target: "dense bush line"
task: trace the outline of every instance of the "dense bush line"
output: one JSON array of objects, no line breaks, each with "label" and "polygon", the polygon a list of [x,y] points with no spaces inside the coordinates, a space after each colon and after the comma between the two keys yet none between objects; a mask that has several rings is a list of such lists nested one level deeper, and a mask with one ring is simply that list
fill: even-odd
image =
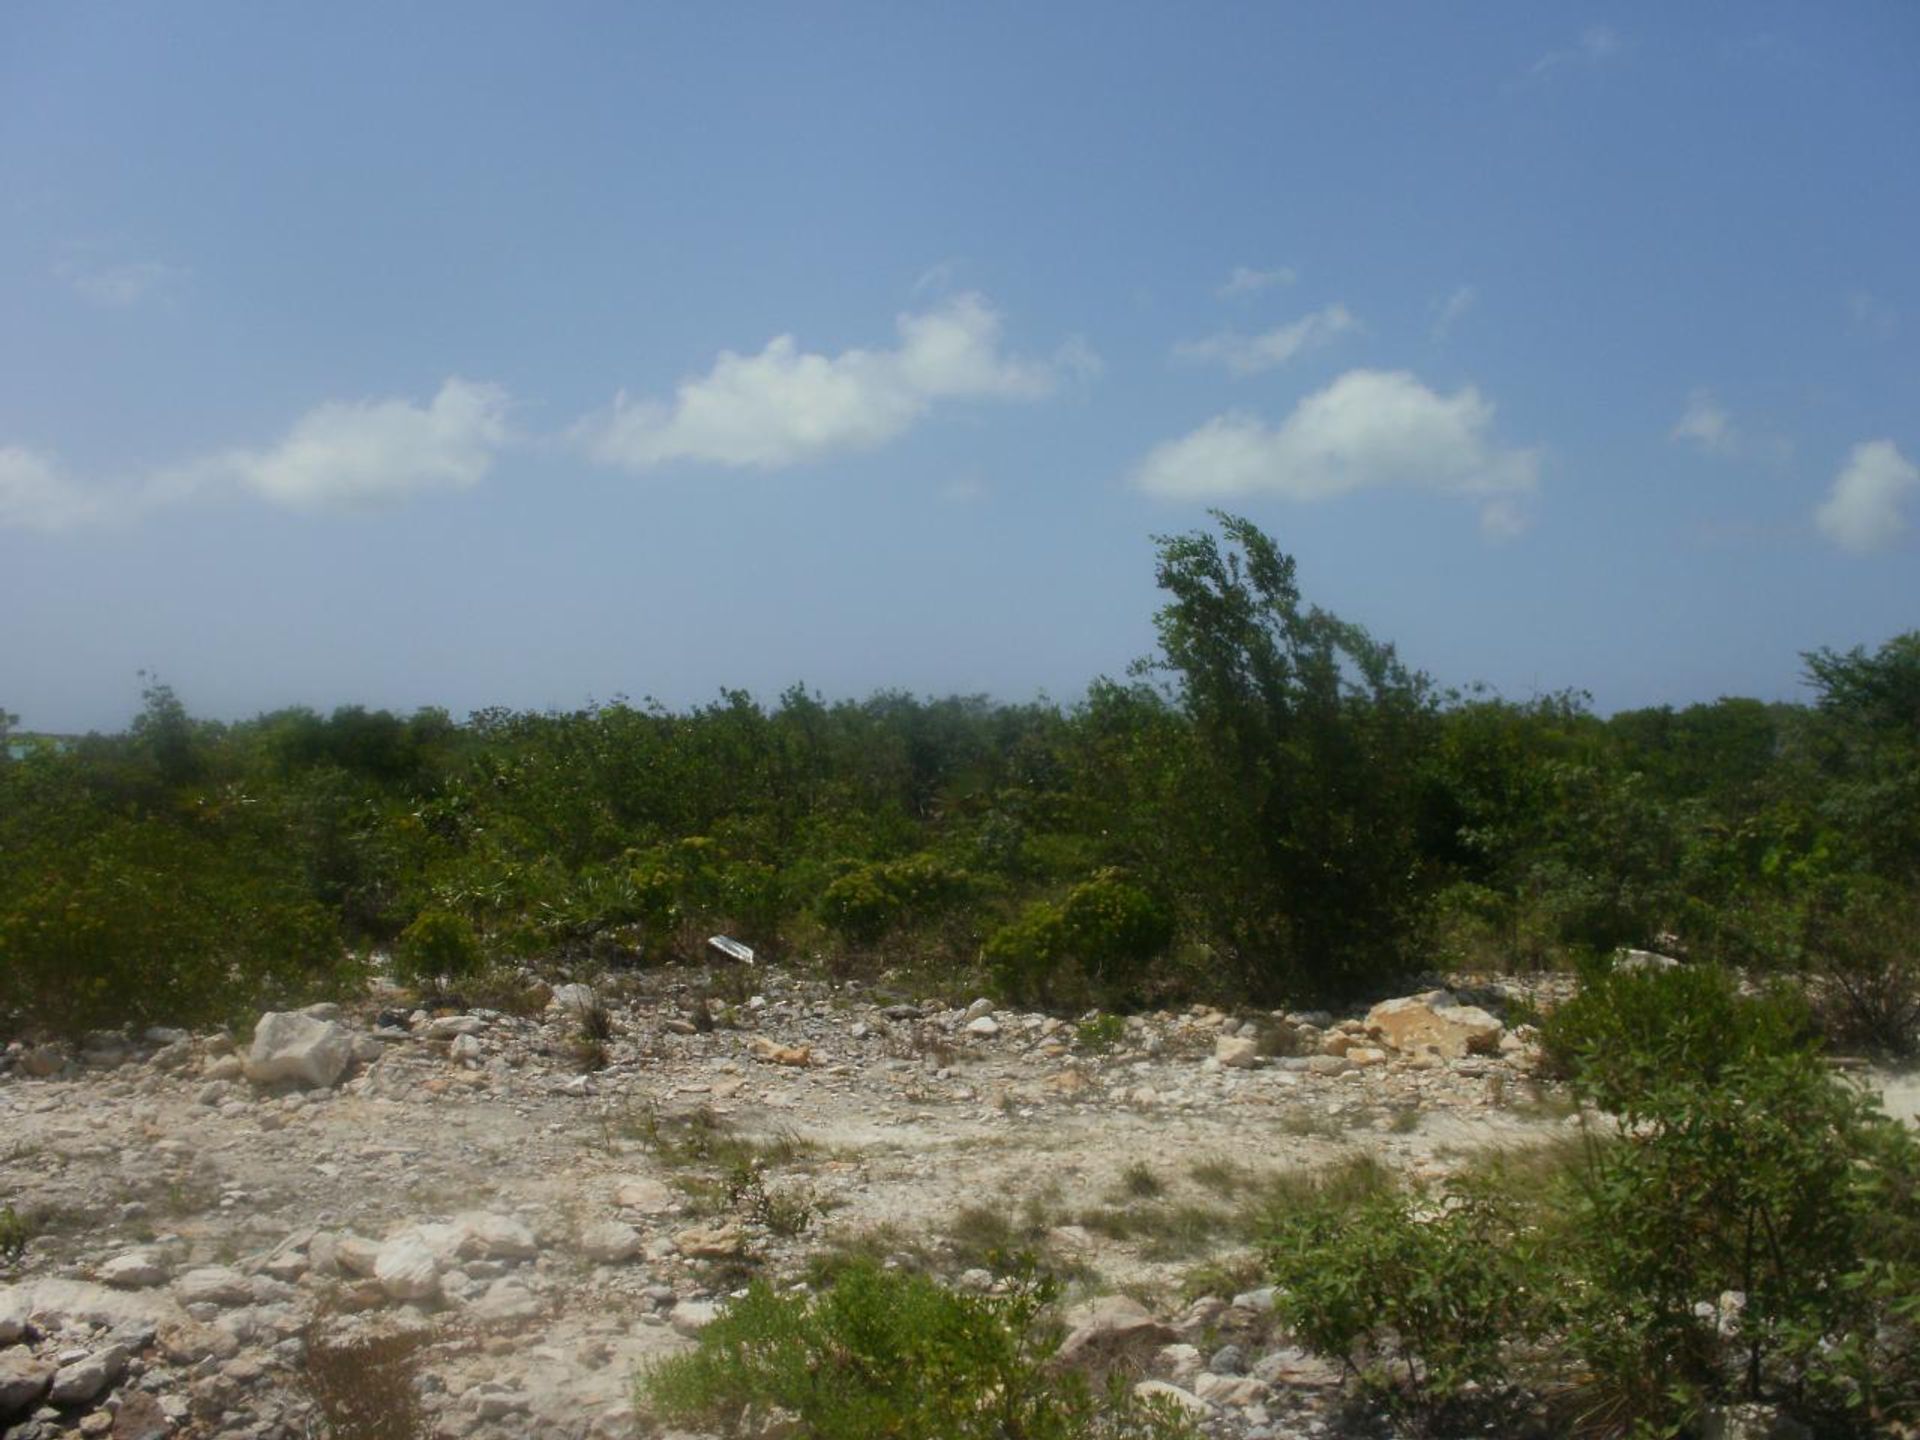
[{"label": "dense bush line", "polygon": [[893,694],[829,704],[798,686],[767,706],[738,691],[685,713],[622,700],[569,713],[279,712],[234,725],[198,721],[157,681],[129,732],[54,743],[0,733],[0,1031],[67,1030],[138,1020],[197,1021],[351,982],[358,958],[379,949],[414,983],[452,985],[497,962],[625,963],[698,953],[702,936],[726,929],[774,956],[853,970],[914,966],[943,984],[991,982],[1018,999],[1072,1008],[1196,997],[1300,1000],[1354,995],[1436,965],[1494,968],[1563,963],[1630,945],[1685,949],[1693,958],[1814,976],[1823,1024],[1863,1044],[1906,1044],[1920,1018],[1920,632],[1879,648],[1808,655],[1809,706],[1737,701],[1596,717],[1573,695],[1520,702],[1441,691],[1363,630],[1303,602],[1292,561],[1248,523],[1223,516],[1218,529],[1161,541],[1159,653],[1125,680],[1099,682],[1072,707]]}]

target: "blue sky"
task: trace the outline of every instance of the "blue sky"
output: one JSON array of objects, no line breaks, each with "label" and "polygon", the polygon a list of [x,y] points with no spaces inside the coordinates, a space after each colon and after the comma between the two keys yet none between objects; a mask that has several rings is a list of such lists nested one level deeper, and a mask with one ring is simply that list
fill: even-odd
[{"label": "blue sky", "polygon": [[768,697],[797,680],[836,698],[885,687],[1069,700],[1151,648],[1153,535],[1200,527],[1211,504],[1249,515],[1297,557],[1307,597],[1369,627],[1446,684],[1483,681],[1514,697],[1578,686],[1602,708],[1798,693],[1799,651],[1877,642],[1920,623],[1920,10],[1910,5],[1490,5],[74,6],[0,8],[0,703],[35,729],[119,728],[138,705],[138,668],[157,670],[197,713],[234,719],[286,704],[570,707],[622,693],[693,704],[732,684]]}]

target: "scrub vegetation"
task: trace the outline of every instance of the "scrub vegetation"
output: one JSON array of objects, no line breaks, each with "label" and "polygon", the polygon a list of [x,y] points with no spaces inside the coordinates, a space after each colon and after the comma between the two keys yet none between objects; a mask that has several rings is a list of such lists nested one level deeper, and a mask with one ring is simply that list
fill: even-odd
[{"label": "scrub vegetation", "polygon": [[942,988],[988,983],[1010,999],[1075,1011],[1192,999],[1311,1002],[1352,998],[1435,966],[1492,971],[1575,964],[1629,945],[1806,981],[1820,1024],[1842,1044],[1896,1049],[1911,1042],[1920,1007],[1920,631],[1865,650],[1806,655],[1810,705],[1736,700],[1596,716],[1572,693],[1521,702],[1439,689],[1383,643],[1301,598],[1293,561],[1247,521],[1220,515],[1216,529],[1161,540],[1158,654],[1068,706],[887,694],[830,704],[797,685],[768,706],[739,691],[685,713],[623,699],[569,713],[286,711],[231,725],[199,720],[157,679],[129,731],[52,744],[10,729],[0,767],[0,1023],[9,1033],[68,1033],[131,1022],[197,1023],[352,989],[373,955],[422,991],[486,990],[507,966],[606,967],[700,957],[705,936],[725,930],[779,961],[847,974],[904,970]]}]

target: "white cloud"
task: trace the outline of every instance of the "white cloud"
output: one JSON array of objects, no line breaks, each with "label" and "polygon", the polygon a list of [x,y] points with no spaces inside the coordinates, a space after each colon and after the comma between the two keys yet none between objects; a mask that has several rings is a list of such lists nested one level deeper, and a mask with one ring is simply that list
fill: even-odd
[{"label": "white cloud", "polygon": [[1392,488],[1422,489],[1482,501],[1482,528],[1493,538],[1508,538],[1526,527],[1525,500],[1538,486],[1539,458],[1535,451],[1499,447],[1489,438],[1495,408],[1470,385],[1447,397],[1434,392],[1411,373],[1356,369],[1302,399],[1278,427],[1239,411],[1217,416],[1189,434],[1152,450],[1135,473],[1135,484],[1152,494],[1179,499],[1224,498],[1264,493],[1307,503],[1369,489]]},{"label": "white cloud", "polygon": [[1844,549],[1862,553],[1891,546],[1910,528],[1905,509],[1909,497],[1920,490],[1920,469],[1904,457],[1892,440],[1882,439],[1854,445],[1848,461],[1837,476],[1828,497],[1815,511],[1816,525],[1829,539]]},{"label": "white cloud", "polygon": [[1186,363],[1222,363],[1236,376],[1252,375],[1285,363],[1304,350],[1327,343],[1338,336],[1358,328],[1358,322],[1344,306],[1336,303],[1288,325],[1251,337],[1227,331],[1202,340],[1178,342],[1173,349],[1175,358]]},{"label": "white cloud", "polygon": [[1000,317],[978,295],[962,295],[931,311],[898,316],[899,345],[889,350],[853,349],[831,356],[801,351],[792,335],[779,335],[753,356],[724,350],[707,373],[681,382],[671,403],[619,394],[610,409],[580,422],[575,434],[597,462],[638,470],[682,460],[771,469],[813,461],[833,454],[871,450],[901,436],[939,401],[953,399],[1035,400],[1054,392],[1064,375],[1092,372],[1099,362],[1084,345],[1072,341],[1048,361],[1028,361],[1002,354]]},{"label": "white cloud", "polygon": [[1559,67],[1571,63],[1599,64],[1615,56],[1622,47],[1617,34],[1608,27],[1596,26],[1584,30],[1575,45],[1550,51],[1540,57],[1529,68],[1529,76],[1538,78]]},{"label": "white cloud", "polygon": [[1734,454],[1739,445],[1739,436],[1728,413],[1708,390],[1698,389],[1691,394],[1685,411],[1670,433],[1671,440],[1691,444],[1704,453],[1727,455]]},{"label": "white cloud", "polygon": [[911,288],[911,293],[916,296],[926,293],[944,294],[953,288],[961,261],[956,258],[947,258],[936,262],[923,271]]},{"label": "white cloud", "polygon": [[1477,304],[1477,292],[1475,286],[1463,284],[1454,289],[1446,298],[1435,305],[1435,317],[1430,335],[1436,343],[1447,341],[1455,325]]},{"label": "white cloud", "polygon": [[1225,300],[1258,293],[1278,285],[1290,285],[1296,282],[1297,273],[1293,268],[1284,266],[1266,270],[1243,266],[1236,266],[1225,283],[1217,288],[1216,295]]},{"label": "white cloud", "polygon": [[455,378],[445,381],[432,401],[424,407],[404,399],[323,403],[302,416],[278,445],[265,451],[234,450],[158,474],[150,485],[157,496],[174,500],[217,481],[234,480],[269,500],[297,509],[362,508],[422,491],[468,489],[482,481],[507,436],[507,393],[502,387]]},{"label": "white cloud", "polygon": [[151,296],[163,293],[185,274],[174,267],[152,260],[93,266],[71,257],[56,265],[54,273],[86,301],[102,308],[128,308]]},{"label": "white cloud", "polygon": [[1855,333],[1876,338],[1885,338],[1893,335],[1898,328],[1898,317],[1892,306],[1870,292],[1856,291],[1849,294],[1846,301],[1849,320]]},{"label": "white cloud", "polygon": [[19,446],[0,447],[0,527],[58,531],[99,518],[103,512],[100,500],[63,474],[54,459]]}]

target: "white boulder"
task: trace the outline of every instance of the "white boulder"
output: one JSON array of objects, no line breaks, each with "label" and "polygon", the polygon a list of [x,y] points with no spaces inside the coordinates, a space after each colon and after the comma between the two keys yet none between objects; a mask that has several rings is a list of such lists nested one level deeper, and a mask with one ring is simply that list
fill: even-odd
[{"label": "white boulder", "polygon": [[257,1023],[253,1041],[244,1064],[246,1078],[258,1085],[288,1082],[308,1088],[330,1088],[342,1078],[354,1055],[353,1036],[344,1026],[299,1012],[267,1012]]}]

